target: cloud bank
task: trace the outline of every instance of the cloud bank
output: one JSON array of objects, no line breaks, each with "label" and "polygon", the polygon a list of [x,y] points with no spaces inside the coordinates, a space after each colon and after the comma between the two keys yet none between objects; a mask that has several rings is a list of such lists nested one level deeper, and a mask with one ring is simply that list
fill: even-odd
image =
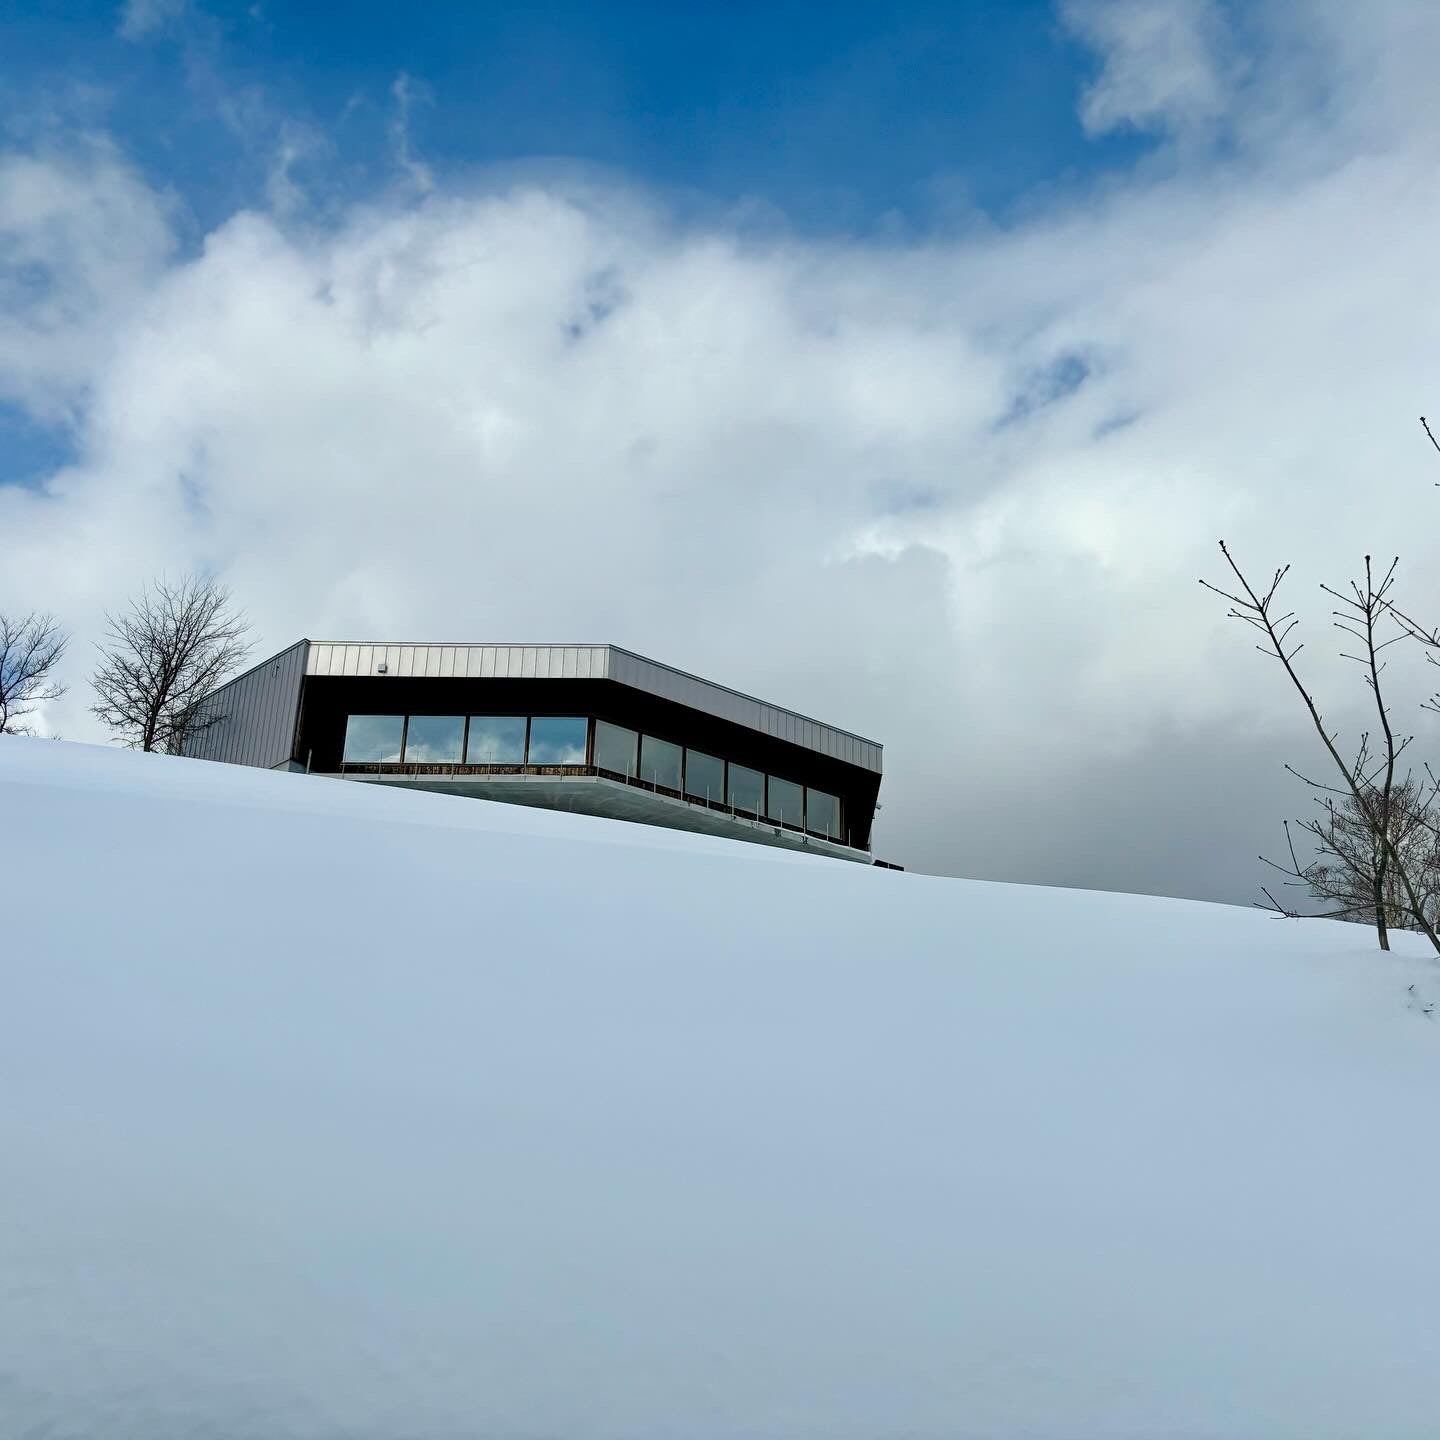
[{"label": "cloud bank", "polygon": [[1340,682],[1316,583],[1350,574],[1364,551],[1402,552],[1410,599],[1439,612],[1429,483],[1439,477],[1414,420],[1440,393],[1435,357],[1436,107],[1415,51],[1440,46],[1440,20],[1406,6],[1293,5],[1249,12],[1243,33],[1215,6],[1069,5],[1063,15],[1096,54],[1095,80],[1078,102],[1091,130],[1137,125],[1167,136],[1131,176],[1034,206],[1022,221],[904,243],[818,241],[720,218],[683,220],[665,198],[611,179],[444,176],[406,149],[394,191],[335,212],[307,206],[296,179],[181,249],[174,203],[112,144],[67,136],[0,162],[0,402],[68,433],[76,458],[32,486],[0,485],[0,607],[55,609],[74,628],[70,696],[45,719],[68,738],[94,738],[84,678],[103,612],[157,571],[205,567],[231,583],[270,649],[303,635],[615,641],[876,737],[888,747],[878,851],[921,869],[1247,900],[1257,851],[1302,803],[1279,766],[1309,753],[1286,696],[1197,585],[1222,534],[1259,567],[1292,559],[1320,683]]}]

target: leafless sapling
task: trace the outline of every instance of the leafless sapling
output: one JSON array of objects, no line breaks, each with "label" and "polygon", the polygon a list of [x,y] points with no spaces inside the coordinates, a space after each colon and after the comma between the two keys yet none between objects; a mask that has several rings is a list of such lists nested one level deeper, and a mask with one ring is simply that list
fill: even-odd
[{"label": "leafless sapling", "polygon": [[[1377,582],[1369,556],[1365,557],[1365,583],[1352,582],[1349,593],[1321,587],[1341,604],[1334,613],[1336,626],[1358,643],[1358,653],[1344,653],[1362,666],[1379,721],[1378,744],[1372,749],[1369,737],[1363,738],[1355,760],[1347,762],[1337,746],[1336,735],[1327,728],[1313,695],[1296,670],[1295,659],[1303,645],[1291,639],[1299,622],[1293,611],[1282,612],[1276,598],[1289,566],[1277,568],[1263,592],[1251,584],[1222,540],[1219,547],[1239,586],[1238,594],[1203,581],[1199,582],[1231,603],[1230,616],[1251,626],[1264,637],[1257,649],[1277,660],[1303,705],[1340,779],[1333,787],[1309,781],[1319,792],[1346,798],[1368,832],[1367,846],[1360,848],[1371,857],[1354,878],[1368,883],[1379,945],[1388,950],[1388,915],[1398,908],[1440,953],[1440,936],[1423,900],[1419,877],[1411,871],[1416,861],[1397,845],[1394,821],[1397,762],[1413,737],[1396,736],[1384,699],[1381,678],[1385,667],[1380,654],[1391,645],[1409,637],[1404,630],[1381,639],[1381,625],[1393,612],[1394,561]],[[1311,872],[1297,856],[1287,828],[1291,865],[1276,865],[1299,883],[1308,883]],[[1295,914],[1264,890],[1268,906],[1282,914]],[[1334,852],[1327,858],[1344,863],[1344,852]],[[1389,902],[1392,893],[1401,897],[1398,907]]]},{"label": "leafless sapling", "polygon": [[[1286,877],[1286,886],[1303,886],[1313,898],[1330,906],[1321,915],[1376,925],[1377,934],[1398,928],[1420,930],[1393,867],[1383,866],[1383,848],[1368,817],[1348,792],[1308,779],[1320,814],[1295,822],[1295,830],[1305,836],[1314,852],[1307,861],[1299,858],[1290,822],[1285,822],[1287,857],[1283,863],[1261,858]],[[1436,823],[1437,786],[1432,776],[1422,780],[1410,773],[1394,784],[1389,805],[1391,836],[1418,893],[1421,910],[1433,927],[1440,921],[1440,837]],[[1294,907],[1283,907],[1267,889],[1268,908],[1294,915]],[[1370,786],[1372,807],[1379,799]]]},{"label": "leafless sapling", "polygon": [[32,612],[19,620],[0,613],[0,734],[29,734],[33,730],[28,720],[41,705],[61,698],[68,688],[58,680],[55,673],[67,649],[68,638],[51,615]]},{"label": "leafless sapling", "polygon": [[101,662],[92,679],[97,698],[92,712],[130,747],[180,755],[197,736],[224,717],[204,700],[239,668],[249,652],[247,620],[232,608],[228,589],[214,581],[187,575],[177,582],[157,579],[118,616],[107,615],[107,640],[98,646]]}]

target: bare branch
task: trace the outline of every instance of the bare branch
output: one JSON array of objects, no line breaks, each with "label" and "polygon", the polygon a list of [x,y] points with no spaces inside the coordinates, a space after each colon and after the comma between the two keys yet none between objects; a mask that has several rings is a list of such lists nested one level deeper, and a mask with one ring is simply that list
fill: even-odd
[{"label": "bare branch", "polygon": [[0,613],[0,734],[32,734],[28,719],[42,705],[60,699],[68,688],[56,678],[55,672],[66,651],[68,638],[51,615],[32,612],[19,620]]},{"label": "bare branch", "polygon": [[130,747],[184,754],[202,732],[224,717],[205,702],[210,693],[237,671],[249,652],[247,620],[231,609],[229,590],[215,582],[188,576],[173,584],[161,577],[117,617],[108,615],[108,642],[99,646],[101,663],[92,680],[98,700],[92,711]]},{"label": "bare branch", "polygon": [[[1399,850],[1394,826],[1395,764],[1409,741],[1395,736],[1381,690],[1380,642],[1376,627],[1394,611],[1390,598],[1398,564],[1397,557],[1377,579],[1370,555],[1365,557],[1364,582],[1352,581],[1349,594],[1326,585],[1321,588],[1340,603],[1338,626],[1361,643],[1360,660],[1377,709],[1382,746],[1375,767],[1370,767],[1368,735],[1363,737],[1356,763],[1346,764],[1312,694],[1293,665],[1300,646],[1286,647],[1294,625],[1293,612],[1277,617],[1273,600],[1290,567],[1280,567],[1263,593],[1249,582],[1223,540],[1220,550],[1240,589],[1231,593],[1202,580],[1202,584],[1230,602],[1230,615],[1260,630],[1269,644],[1258,647],[1279,661],[1310,718],[1314,729],[1344,782],[1342,787],[1326,786],[1302,776],[1314,789],[1339,796],[1342,807],[1330,806],[1331,827],[1348,821],[1347,808],[1357,820],[1369,851],[1350,844],[1348,831],[1330,848],[1329,858],[1348,883],[1358,876],[1368,883],[1368,902],[1381,948],[1389,949],[1388,928],[1390,914],[1410,918],[1440,954],[1433,904],[1427,908],[1419,874],[1412,874]],[[1327,829],[1305,826],[1322,844],[1321,868],[1301,865],[1291,843],[1291,868],[1275,867],[1311,886],[1315,894],[1357,906],[1353,893],[1334,893],[1338,882],[1324,867]],[[1398,903],[1391,893],[1398,882]]]}]

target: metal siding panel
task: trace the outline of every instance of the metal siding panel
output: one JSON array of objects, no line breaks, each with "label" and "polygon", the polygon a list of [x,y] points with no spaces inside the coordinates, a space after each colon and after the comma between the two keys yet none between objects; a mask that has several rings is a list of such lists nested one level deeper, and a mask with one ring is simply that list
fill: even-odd
[{"label": "metal siding panel", "polygon": [[455,646],[441,646],[440,653],[439,673],[442,678],[454,677],[455,672]]},{"label": "metal siding panel", "polygon": [[536,652],[535,678],[550,678],[550,661],[553,647],[539,647]]},{"label": "metal siding panel", "polygon": [[358,647],[357,674],[370,674],[374,673],[373,655],[375,646],[371,645],[362,645]]},{"label": "metal siding panel", "polygon": [[344,652],[342,674],[346,676],[353,676],[357,673],[358,655],[358,647],[354,645],[345,645]]},{"label": "metal siding panel", "polygon": [[534,678],[535,674],[536,652],[534,647],[524,647],[522,654],[522,665],[521,674],[522,678]]},{"label": "metal siding panel", "polygon": [[301,683],[310,663],[309,646],[301,642],[221,687],[203,702],[205,713],[223,717],[201,735],[190,753],[201,758],[270,768],[290,758]]},{"label": "metal siding panel", "polygon": [[493,678],[496,674],[496,651],[494,646],[486,646],[481,649],[481,665],[480,674],[482,678]]}]

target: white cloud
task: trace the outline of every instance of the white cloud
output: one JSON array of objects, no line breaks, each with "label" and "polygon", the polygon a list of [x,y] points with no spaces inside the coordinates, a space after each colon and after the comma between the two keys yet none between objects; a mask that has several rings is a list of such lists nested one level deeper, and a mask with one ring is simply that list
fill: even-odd
[{"label": "white cloud", "polygon": [[21,403],[43,421],[62,419],[77,409],[90,383],[102,372],[106,348],[125,334],[125,321],[160,281],[172,246],[166,203],[140,181],[106,142],[86,137],[66,153],[0,154],[0,399]]},{"label": "white cloud", "polygon": [[[912,864],[977,873],[1244,896],[1279,815],[1303,805],[1277,764],[1308,753],[1287,699],[1197,584],[1223,534],[1257,567],[1291,558],[1320,676],[1335,679],[1316,582],[1349,574],[1362,550],[1403,548],[1409,597],[1438,611],[1432,463],[1414,418],[1436,400],[1433,240],[1440,218],[1432,165],[1440,115],[1373,89],[1423,82],[1328,10],[1311,58],[1325,78],[1324,110],[1286,121],[1263,74],[1225,103],[1246,153],[1224,166],[1197,150],[1011,229],[903,247],[756,238],[724,225],[680,226],[660,202],[610,184],[413,185],[323,228],[260,212],[234,215],[194,254],[168,259],[165,207],[105,148],[74,157],[14,156],[0,169],[0,284],[47,283],[0,328],[0,377],[10,398],[77,417],[80,457],[39,493],[0,487],[0,606],[57,610],[89,641],[103,611],[155,570],[212,565],[235,587],[271,648],[305,633],[612,640],[831,719],[888,743],[881,850]],[[88,735],[85,644],[75,645],[70,699],[49,718],[68,736]]]},{"label": "white cloud", "polygon": [[126,0],[121,8],[118,29],[119,36],[127,40],[139,40],[160,29],[184,13],[189,0]]},{"label": "white cloud", "polygon": [[428,90],[403,71],[392,83],[390,93],[395,106],[389,129],[392,151],[396,165],[408,179],[418,193],[428,193],[435,188],[434,176],[429,167],[416,155],[411,133],[413,113],[417,105],[430,103]]},{"label": "white cloud", "polygon": [[1097,134],[1124,127],[1184,131],[1213,123],[1227,110],[1230,65],[1223,20],[1213,0],[1064,0],[1062,12],[1069,27],[1099,54],[1103,69],[1083,97],[1081,112],[1087,131]]}]

